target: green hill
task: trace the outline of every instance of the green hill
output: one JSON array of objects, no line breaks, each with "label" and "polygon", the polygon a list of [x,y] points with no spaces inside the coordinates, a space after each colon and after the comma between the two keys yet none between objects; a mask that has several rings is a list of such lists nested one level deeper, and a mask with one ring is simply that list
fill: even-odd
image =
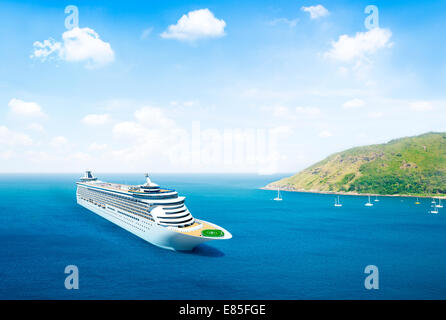
[{"label": "green hill", "polygon": [[446,194],[446,133],[429,133],[418,136],[402,138],[383,144],[358,147],[334,154],[304,170],[295,175],[269,184],[264,188],[271,189],[280,187],[285,190],[296,191],[368,193],[374,194],[391,195],[399,194],[424,196]]}]

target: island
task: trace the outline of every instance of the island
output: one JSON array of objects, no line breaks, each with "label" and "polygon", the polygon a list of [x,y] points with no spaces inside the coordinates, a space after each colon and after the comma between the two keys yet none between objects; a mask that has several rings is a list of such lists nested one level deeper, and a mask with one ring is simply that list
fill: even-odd
[{"label": "island", "polygon": [[357,147],[336,153],[292,176],[268,184],[264,189],[278,189],[288,191],[351,194],[365,194],[397,196],[442,197],[446,195],[446,133],[430,132],[418,136],[408,137],[392,140],[387,143]]}]

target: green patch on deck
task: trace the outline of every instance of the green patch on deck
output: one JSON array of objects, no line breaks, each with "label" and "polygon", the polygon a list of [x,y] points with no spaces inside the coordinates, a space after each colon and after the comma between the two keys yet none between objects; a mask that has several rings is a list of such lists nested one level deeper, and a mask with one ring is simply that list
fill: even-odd
[{"label": "green patch on deck", "polygon": [[222,237],[224,236],[224,232],[220,230],[216,229],[206,229],[201,232],[203,236],[208,237]]}]

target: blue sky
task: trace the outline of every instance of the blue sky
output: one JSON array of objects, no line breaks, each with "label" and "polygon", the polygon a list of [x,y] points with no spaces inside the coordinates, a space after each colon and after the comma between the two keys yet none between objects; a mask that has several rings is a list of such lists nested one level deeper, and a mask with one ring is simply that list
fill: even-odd
[{"label": "blue sky", "polygon": [[[446,2],[442,1],[245,1],[168,1],[79,1],[68,3],[42,0],[38,3],[1,1],[0,8],[0,172],[73,172],[87,169],[105,172],[252,172],[265,173],[298,171],[330,154],[353,146],[385,142],[393,138],[433,131],[446,131],[446,102],[445,98],[446,48],[444,40]],[[379,9],[379,27],[372,29],[365,28],[365,7],[371,3]],[[66,5],[75,5],[79,12],[79,27],[69,30],[65,27]],[[38,54],[38,48],[49,50],[48,43],[57,48],[53,53]]]}]

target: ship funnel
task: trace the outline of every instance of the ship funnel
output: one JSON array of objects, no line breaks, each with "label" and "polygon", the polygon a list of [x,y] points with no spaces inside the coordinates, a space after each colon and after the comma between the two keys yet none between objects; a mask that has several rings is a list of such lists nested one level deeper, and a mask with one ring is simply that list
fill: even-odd
[{"label": "ship funnel", "polygon": [[84,181],[94,181],[98,179],[94,177],[91,171],[87,170],[88,171],[85,171],[84,177],[83,177],[79,180]]},{"label": "ship funnel", "polygon": [[148,173],[145,173],[146,182],[146,186],[147,184],[148,186],[151,185],[152,182],[151,181],[149,177]]},{"label": "ship funnel", "polygon": [[157,187],[159,186],[155,183],[153,183],[149,177],[148,173],[145,174],[146,179],[146,183],[142,186],[151,187]]}]

